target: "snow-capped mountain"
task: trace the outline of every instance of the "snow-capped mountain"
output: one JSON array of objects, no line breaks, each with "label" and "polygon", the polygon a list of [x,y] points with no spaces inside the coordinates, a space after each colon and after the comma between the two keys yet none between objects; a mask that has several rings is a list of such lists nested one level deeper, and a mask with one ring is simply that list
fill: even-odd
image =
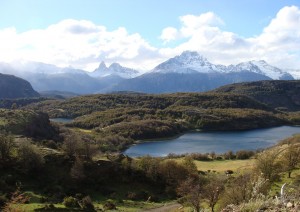
[{"label": "snow-capped mountain", "polygon": [[180,55],[163,62],[147,73],[132,79],[125,80],[110,88],[114,91],[118,91],[123,90],[150,93],[188,92],[195,92],[211,90],[223,85],[241,82],[247,82],[263,80],[276,80],[281,79],[283,80],[294,79],[290,74],[268,64],[264,61],[252,61],[229,66],[217,65],[211,63],[197,52],[189,51],[185,51]]},{"label": "snow-capped mountain", "polygon": [[235,66],[229,66],[229,71],[235,72],[239,72],[246,71],[264,75],[274,80],[288,80],[293,79],[292,75],[280,69],[270,65],[265,61],[264,60],[260,60],[258,61],[253,61],[245,62],[238,64]]},{"label": "snow-capped mountain", "polygon": [[90,74],[90,76],[99,78],[99,77],[118,76],[126,79],[133,78],[139,75],[139,72],[133,69],[128,68],[124,67],[117,63],[112,63],[108,68],[104,62],[101,62],[98,68],[89,74]]},{"label": "snow-capped mountain", "polygon": [[71,67],[65,68],[58,67],[54,65],[37,62],[20,61],[9,64],[7,63],[0,63],[0,73],[11,74],[20,77],[29,81],[34,89],[38,91],[57,90],[61,91],[65,91],[83,94],[89,93],[93,93],[97,91],[101,85],[100,86],[98,80],[88,75],[87,72],[79,69],[75,69]]},{"label": "snow-capped mountain", "polygon": [[151,72],[156,73],[198,73],[196,72],[203,73],[212,73],[217,72],[221,73],[226,72],[226,66],[220,65],[215,65],[209,62],[207,59],[196,52],[192,51],[184,51],[181,55],[177,56],[166,61],[160,64],[154,68]]},{"label": "snow-capped mountain", "polygon": [[[284,71],[270,65],[264,61],[253,61],[245,62],[235,65],[226,66],[213,64],[197,52],[191,51],[186,51],[179,55],[171,58],[155,67],[154,69],[142,75],[138,71],[124,67],[117,63],[112,63],[108,68],[103,61],[96,70],[92,72],[88,72],[70,67],[66,68],[58,67],[54,65],[34,62],[19,61],[11,64],[5,63],[0,63],[0,73],[12,74],[25,79],[29,81],[35,90],[40,91],[54,90],[72,92],[80,94],[97,93],[102,93],[114,91],[133,91],[151,93],[184,92],[198,92],[210,90],[226,84],[264,80],[290,80],[294,79],[290,71]],[[294,71],[295,73],[300,75],[298,71]]]},{"label": "snow-capped mountain", "polygon": [[300,79],[300,68],[299,70],[293,69],[286,69],[285,71],[291,74],[294,78],[295,79]]},{"label": "snow-capped mountain", "polygon": [[268,64],[263,60],[257,61],[251,61],[242,63],[235,65],[226,66],[222,65],[216,65],[209,62],[205,57],[201,56],[198,52],[190,51],[184,51],[181,55],[177,56],[166,61],[157,66],[151,71],[148,73],[180,73],[184,74],[199,73],[213,74],[214,73],[227,73],[246,72],[250,72],[266,76],[270,78],[275,80],[286,79],[293,79],[292,75],[278,68],[272,66]]}]

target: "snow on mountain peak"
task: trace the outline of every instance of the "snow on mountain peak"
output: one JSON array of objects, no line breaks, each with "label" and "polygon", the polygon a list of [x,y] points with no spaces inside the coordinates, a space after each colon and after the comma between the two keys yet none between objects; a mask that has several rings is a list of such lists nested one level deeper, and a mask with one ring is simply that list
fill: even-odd
[{"label": "snow on mountain peak", "polygon": [[294,79],[290,74],[270,65],[264,60],[244,62],[236,65],[222,66],[224,65],[215,65],[209,62],[205,57],[201,56],[198,52],[192,51],[183,51],[182,54],[168,60],[155,67],[151,72],[158,73],[208,73],[206,74],[213,73],[219,73],[242,72],[251,72],[267,76],[274,80],[285,79]]},{"label": "snow on mountain peak", "polygon": [[219,65],[215,65],[209,62],[205,57],[201,56],[198,52],[192,51],[184,51],[181,55],[177,56],[166,61],[162,63],[153,69],[152,72],[159,73],[173,73],[171,72],[180,73],[205,73],[220,72],[224,72],[224,66]]},{"label": "snow on mountain peak", "polygon": [[107,69],[107,67],[104,61],[102,61],[99,65],[97,69],[104,70],[102,69]]},{"label": "snow on mountain peak", "polygon": [[117,63],[113,63],[108,67],[107,68],[106,64],[102,61],[97,69],[96,69],[92,72],[89,74],[93,77],[101,77],[114,76],[118,76],[124,78],[132,78],[138,75],[139,73],[138,71],[128,68],[124,67]]},{"label": "snow on mountain peak", "polygon": [[198,65],[203,65],[209,63],[207,59],[199,54],[198,52],[194,51],[185,51],[179,56],[174,57],[176,58],[180,61],[186,64],[192,64],[194,63]]},{"label": "snow on mountain peak", "polygon": [[264,75],[271,78],[272,79],[276,80],[285,79],[293,79],[293,77],[289,74],[276,67],[269,65],[266,61],[262,60],[258,60],[260,61],[254,61],[244,62],[239,64],[235,66],[235,71],[239,72],[242,71],[248,71]]}]

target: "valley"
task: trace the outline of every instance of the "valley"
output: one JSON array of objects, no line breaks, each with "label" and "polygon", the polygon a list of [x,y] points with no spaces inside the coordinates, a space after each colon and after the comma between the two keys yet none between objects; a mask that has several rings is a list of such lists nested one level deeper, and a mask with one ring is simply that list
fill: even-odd
[{"label": "valley", "polygon": [[[287,154],[298,154],[299,135],[295,135],[276,145],[276,141],[299,132],[298,128],[291,126],[300,124],[300,114],[298,108],[299,81],[262,81],[251,83],[241,83],[225,86],[209,92],[195,93],[147,94],[142,93],[124,92],[78,96],[67,98],[53,98],[49,97],[17,99],[5,99],[0,101],[1,109],[0,125],[2,130],[1,144],[0,181],[2,190],[0,192],[1,208],[17,207],[26,210],[64,211],[81,210],[110,210],[135,211],[159,208],[164,204],[174,204],[175,199],[186,208],[193,207],[184,196],[192,192],[188,187],[181,187],[190,182],[194,186],[201,186],[203,192],[201,201],[204,208],[208,208],[211,187],[216,186],[213,182],[219,182],[224,186],[220,191],[215,207],[218,211],[235,202],[235,207],[243,207],[238,204],[253,198],[250,185],[264,179],[269,179],[271,183],[262,183],[268,189],[261,191],[265,196],[270,192],[279,192],[282,179],[297,187],[299,161],[285,169]],[[197,150],[194,146],[188,155],[184,149],[190,140],[182,143],[178,152],[168,147],[167,152],[156,156],[165,156],[161,157],[142,156],[137,158],[122,154],[123,151],[138,141],[146,141],[153,139],[175,137],[195,130],[200,130],[214,137],[207,143],[220,147],[215,141],[214,135],[221,134],[221,143],[233,130],[241,134],[234,145],[221,147],[222,151],[214,148]],[[252,142],[267,141],[268,137],[283,130],[282,137],[273,139],[266,150],[256,150],[255,145],[250,142],[247,146],[244,134],[251,133],[251,129],[270,131],[268,136],[259,138],[249,134]],[[246,187],[247,199],[231,202],[241,193],[233,194],[231,188],[241,184]],[[14,191],[27,198],[15,203],[9,194]],[[262,161],[272,168],[272,171],[260,166]],[[258,177],[257,172],[263,173],[262,178]],[[241,149],[235,148],[239,145],[243,145]],[[289,129],[295,129],[286,135]],[[17,188],[15,182],[21,182]],[[278,102],[278,95],[283,101]],[[285,177],[291,173],[291,178]]]}]

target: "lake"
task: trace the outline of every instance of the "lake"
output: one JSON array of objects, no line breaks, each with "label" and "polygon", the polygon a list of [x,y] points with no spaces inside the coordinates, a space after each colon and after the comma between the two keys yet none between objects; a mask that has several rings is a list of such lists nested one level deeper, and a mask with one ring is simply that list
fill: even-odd
[{"label": "lake", "polygon": [[51,121],[61,123],[69,123],[73,121],[73,119],[69,118],[53,118],[49,120]]},{"label": "lake", "polygon": [[234,151],[243,150],[255,150],[272,146],[282,139],[292,136],[294,134],[300,133],[300,127],[292,126],[283,126],[271,128],[242,131],[198,132],[190,132],[183,134],[183,135],[173,139],[162,139],[155,141],[139,143],[128,148],[123,154],[133,157],[148,155],[156,157],[166,156],[170,153],[180,154],[189,153],[208,153],[213,151],[216,153],[224,153],[230,150]]}]

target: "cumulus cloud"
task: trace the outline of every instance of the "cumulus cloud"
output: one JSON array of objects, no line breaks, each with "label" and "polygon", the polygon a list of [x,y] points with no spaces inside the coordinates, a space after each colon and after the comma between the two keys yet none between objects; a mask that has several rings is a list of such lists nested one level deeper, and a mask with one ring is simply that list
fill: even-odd
[{"label": "cumulus cloud", "polygon": [[122,61],[126,66],[127,62],[132,65],[132,61],[139,60],[140,64],[134,64],[138,68],[142,68],[151,63],[153,59],[146,56],[154,53],[157,49],[153,47],[137,33],[132,34],[128,33],[126,29],[121,27],[113,31],[109,31],[103,26],[99,26],[89,21],[81,20],[83,21],[68,19],[70,20],[64,20],[56,24],[51,25],[45,29],[36,30],[32,30],[20,33],[14,28],[9,28],[0,30],[0,60],[7,61],[20,60],[18,59],[37,61],[54,64],[61,66],[67,66],[71,65],[78,68],[88,69],[93,70],[101,60],[109,62],[107,63]]},{"label": "cumulus cloud", "polygon": [[263,59],[274,65],[284,68],[295,68],[300,67],[300,51],[298,50],[300,46],[300,10],[297,6],[283,7],[263,30],[260,36],[244,38],[235,33],[222,30],[222,26],[225,24],[224,21],[212,12],[205,13],[198,16],[192,15],[188,15],[180,17],[181,27],[177,29],[173,29],[173,31],[177,30],[177,38],[183,37],[188,39],[186,41],[173,48],[166,48],[160,49],[161,54],[171,56],[173,56],[185,50],[193,50],[198,51],[202,54],[207,57],[213,62],[224,64],[229,64],[252,60],[258,60]]},{"label": "cumulus cloud", "polygon": [[[177,55],[186,50],[192,50],[200,52],[212,62],[228,65],[250,60],[265,60],[271,64],[283,68],[300,68],[300,9],[295,6],[289,6],[281,9],[277,14],[262,31],[260,35],[245,38],[233,32],[226,31],[222,29],[225,24],[223,20],[211,11],[200,15],[186,15],[179,17],[180,26],[177,28],[170,26],[163,29],[159,37],[165,45],[161,48],[156,48],[148,42],[138,33],[129,33],[124,27],[120,27],[114,30],[108,30],[105,26],[97,25],[92,22],[85,20],[78,20],[68,19],[52,25],[44,29],[31,30],[19,33],[15,28],[0,29],[0,60],[5,61],[20,60],[31,60],[54,64],[60,66],[71,66],[87,70],[94,70],[102,60],[108,63],[118,62],[125,66],[144,70],[148,70],[152,68],[170,57]],[[172,47],[168,47],[168,43],[174,41]]]},{"label": "cumulus cloud", "polygon": [[163,29],[162,33],[160,37],[160,40],[161,38],[164,42],[164,44],[165,44],[171,41],[178,39],[179,35],[179,33],[177,29],[173,27],[168,27],[164,29]]}]

